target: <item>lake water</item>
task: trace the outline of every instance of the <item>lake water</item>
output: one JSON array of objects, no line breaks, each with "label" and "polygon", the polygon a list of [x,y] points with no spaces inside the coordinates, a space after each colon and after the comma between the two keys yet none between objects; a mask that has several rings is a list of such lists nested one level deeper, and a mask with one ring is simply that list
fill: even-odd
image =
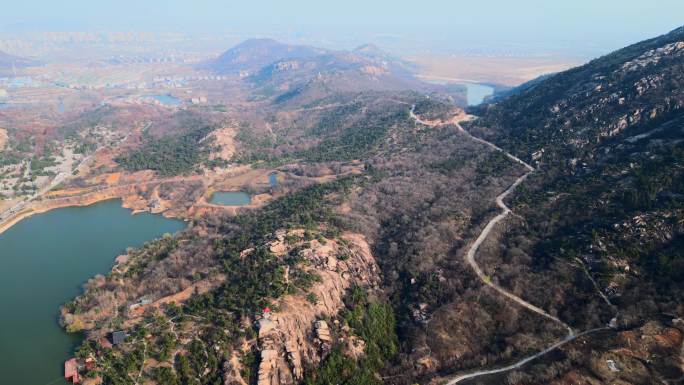
[{"label": "lake water", "polygon": [[180,105],[181,101],[180,99],[168,94],[163,94],[165,95],[151,95],[152,98],[165,105],[175,106]]},{"label": "lake water", "polygon": [[43,385],[68,384],[63,378],[63,362],[73,354],[73,350],[80,341],[79,335],[67,335],[58,324],[59,306],[81,293],[81,285],[89,278],[98,273],[108,273],[116,256],[120,254],[129,246],[138,246],[165,233],[172,233],[185,228],[184,222],[167,219],[159,215],[143,214],[132,216],[129,210],[122,208],[118,200],[102,202],[88,207],[63,208],[27,218],[0,235],[0,338],[0,383],[16,385]]},{"label": "lake water", "polygon": [[228,206],[242,206],[251,204],[251,199],[250,195],[244,192],[215,192],[212,196],[209,203]]},{"label": "lake water", "polygon": [[479,84],[473,83],[469,83],[465,85],[467,89],[467,102],[469,106],[474,106],[478,105],[482,103],[486,97],[492,95],[494,92],[494,88],[490,86]]}]

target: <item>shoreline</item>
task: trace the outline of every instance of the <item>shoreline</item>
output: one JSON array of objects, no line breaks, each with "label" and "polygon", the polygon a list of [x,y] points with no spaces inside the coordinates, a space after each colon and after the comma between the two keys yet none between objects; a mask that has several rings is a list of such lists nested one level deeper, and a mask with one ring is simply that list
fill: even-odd
[{"label": "shoreline", "polygon": [[[88,201],[85,203],[74,203],[58,204],[54,206],[42,207],[42,208],[31,205],[7,220],[0,224],[0,235],[1,235],[8,230],[25,219],[29,218],[34,215],[41,214],[57,209],[72,207],[87,207],[108,200],[123,199],[120,197],[109,197],[101,199],[96,199],[92,201]],[[122,207],[124,207],[122,201]]]},{"label": "shoreline", "polygon": [[0,235],[1,235],[15,225],[25,219],[28,218],[37,213],[33,210],[26,212],[23,211],[12,217],[0,224]]}]

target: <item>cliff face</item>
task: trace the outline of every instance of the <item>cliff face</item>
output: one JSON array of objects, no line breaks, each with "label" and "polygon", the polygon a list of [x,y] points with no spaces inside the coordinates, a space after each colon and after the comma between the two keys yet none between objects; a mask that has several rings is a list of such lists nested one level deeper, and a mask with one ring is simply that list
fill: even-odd
[{"label": "cliff face", "polygon": [[[368,287],[376,287],[379,282],[379,271],[365,238],[359,234],[346,233],[339,240],[312,240],[309,247],[298,251],[308,266],[307,272],[318,277],[317,282],[310,287],[306,295],[289,295],[282,298],[276,303],[277,310],[265,312],[257,322],[258,328],[258,345],[260,361],[258,368],[258,385],[294,384],[300,382],[303,378],[305,367],[317,366],[328,354],[334,344],[344,340],[345,336],[333,336],[327,320],[335,317],[345,306],[343,299],[347,290],[353,285]],[[303,231],[288,232],[280,232],[277,240],[270,244],[271,251],[283,257],[299,244],[286,245],[285,236],[303,235]]]}]

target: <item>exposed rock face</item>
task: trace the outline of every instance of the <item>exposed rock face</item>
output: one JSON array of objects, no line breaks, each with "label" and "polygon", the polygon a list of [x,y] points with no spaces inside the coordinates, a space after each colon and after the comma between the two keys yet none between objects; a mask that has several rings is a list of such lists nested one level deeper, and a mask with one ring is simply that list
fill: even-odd
[{"label": "exposed rock face", "polygon": [[280,71],[284,71],[295,70],[300,68],[300,64],[297,60],[293,60],[291,61],[284,61],[276,63],[274,65],[275,70]]},{"label": "exposed rock face", "polygon": [[[627,47],[571,70],[553,76],[488,108],[481,117],[482,126],[498,127],[507,132],[504,136],[498,129],[491,138],[506,136],[507,148],[526,159],[540,147],[545,146],[544,163],[548,163],[561,152],[569,151],[578,154],[590,151],[594,147],[617,137],[622,133],[633,128],[648,128],[649,124],[681,114],[684,105],[682,68],[684,59],[684,33],[679,29],[668,34]],[[483,131],[481,135],[490,135]]]},{"label": "exposed rock face", "polygon": [[320,320],[315,322],[315,326],[316,334],[317,338],[323,343],[329,343],[332,341],[329,328],[327,324],[324,320]]},{"label": "exposed rock face", "polygon": [[0,129],[0,150],[3,150],[8,140],[8,136],[6,130],[1,128]]},{"label": "exposed rock face", "polygon": [[361,72],[365,74],[375,76],[384,75],[389,73],[386,69],[381,67],[368,65],[361,68]]},{"label": "exposed rock face", "polygon": [[622,72],[633,71],[652,65],[658,64],[663,58],[670,57],[679,57],[684,55],[684,41],[681,41],[668,44],[656,49],[652,49],[646,52],[634,60],[626,62],[622,67]]},{"label": "exposed rock face", "polygon": [[[260,358],[258,385],[294,384],[302,380],[304,363],[316,365],[329,353],[335,338],[328,323],[321,318],[335,316],[344,306],[343,299],[346,289],[353,284],[374,286],[378,284],[378,268],[370,252],[370,247],[361,234],[344,234],[341,240],[310,241],[311,247],[300,251],[300,255],[308,261],[311,267],[309,272],[316,274],[322,279],[311,287],[309,295],[317,299],[315,303],[306,299],[301,295],[287,295],[278,304],[280,310],[273,312],[266,312],[258,322]],[[286,244],[286,236],[301,235],[303,231],[293,231],[289,233],[280,232],[270,246],[273,252],[284,254],[292,248],[293,244]],[[352,350],[361,355],[364,347],[357,341],[350,341]]]},{"label": "exposed rock face", "polygon": [[209,136],[213,139],[216,150],[212,151],[209,156],[210,160],[222,159],[227,161],[231,159],[236,150],[235,139],[236,129],[231,127],[225,127],[213,131]]}]

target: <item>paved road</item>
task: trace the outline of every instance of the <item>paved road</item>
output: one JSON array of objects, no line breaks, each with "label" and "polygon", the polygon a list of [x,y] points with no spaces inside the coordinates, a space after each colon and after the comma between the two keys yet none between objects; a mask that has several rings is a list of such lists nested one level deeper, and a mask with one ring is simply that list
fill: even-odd
[{"label": "paved road", "polygon": [[[1,212],[0,213],[0,225],[7,221],[26,208],[27,208],[30,203],[36,200],[60,184],[72,178],[72,173],[65,171],[58,174],[44,187],[32,195]],[[87,156],[82,159],[74,169],[75,170],[79,170],[99,152],[105,147],[101,146]],[[123,144],[129,138],[130,134],[129,132],[118,144]],[[147,123],[143,130],[149,127],[151,123]],[[30,162],[27,168],[30,168]]]}]

